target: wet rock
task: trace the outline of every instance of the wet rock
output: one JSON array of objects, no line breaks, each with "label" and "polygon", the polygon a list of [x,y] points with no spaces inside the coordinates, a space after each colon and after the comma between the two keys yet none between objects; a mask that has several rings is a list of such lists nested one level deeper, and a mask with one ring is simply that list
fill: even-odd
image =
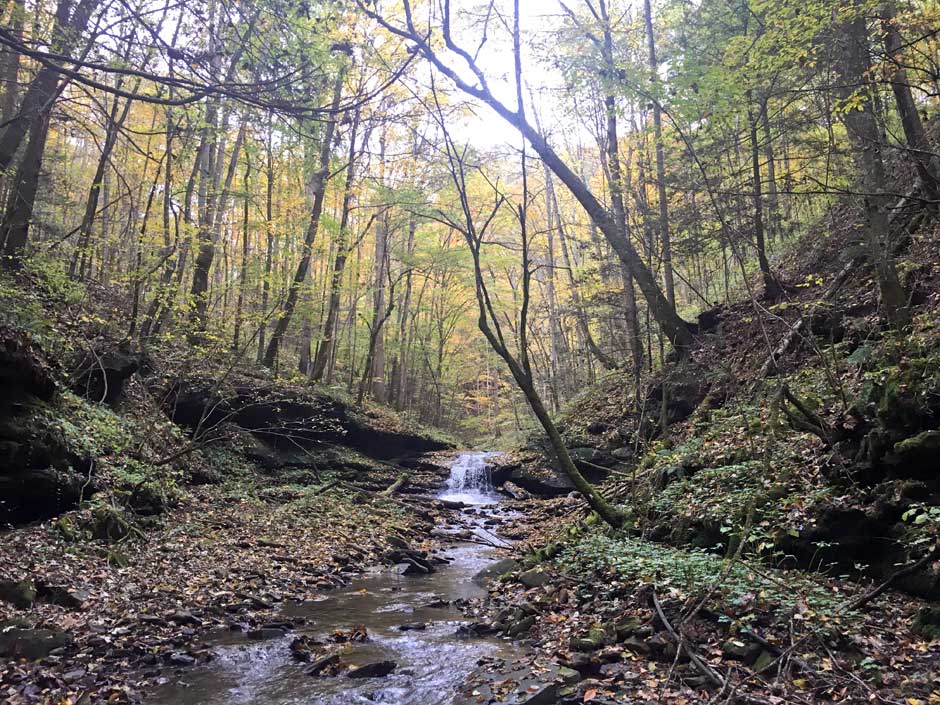
[{"label": "wet rock", "polygon": [[510,636],[518,636],[527,632],[535,625],[536,619],[535,615],[530,615],[521,619],[510,626],[508,632]]},{"label": "wet rock", "polygon": [[499,489],[502,493],[507,495],[511,498],[517,500],[526,500],[532,498],[532,494],[513,482],[507,480]]},{"label": "wet rock", "polygon": [[507,558],[499,561],[479,571],[473,578],[473,582],[482,586],[486,582],[513,571],[518,570],[521,564],[516,560]]},{"label": "wet rock", "polygon": [[246,635],[248,639],[258,641],[273,639],[281,637],[286,634],[286,630],[281,628],[261,627],[248,631]]},{"label": "wet rock", "polygon": [[388,544],[394,548],[406,551],[411,551],[409,544],[403,539],[395,535],[390,535],[387,539]]},{"label": "wet rock", "polygon": [[439,501],[443,507],[447,509],[456,510],[466,509],[468,505],[461,501],[455,500],[451,500],[443,499]]},{"label": "wet rock", "polygon": [[186,611],[180,611],[171,614],[167,617],[167,621],[171,622],[178,625],[183,625],[198,626],[203,623],[191,613]]},{"label": "wet rock", "polygon": [[493,625],[480,622],[476,622],[467,624],[460,625],[454,635],[459,638],[475,638],[494,634],[497,630]]},{"label": "wet rock", "polygon": [[289,650],[294,660],[308,663],[312,661],[314,657],[314,649],[323,644],[312,639],[306,635],[302,635],[294,638],[289,645]]},{"label": "wet rock", "polygon": [[548,683],[544,684],[535,684],[526,689],[526,694],[521,698],[516,701],[519,705],[553,705],[557,702],[558,696],[558,685],[555,683]]},{"label": "wet rock", "polygon": [[393,567],[393,571],[400,575],[420,575],[429,574],[431,571],[414,560],[407,559],[399,563],[396,563]]},{"label": "wet rock", "polygon": [[171,665],[185,667],[195,665],[198,660],[193,656],[183,652],[174,652],[169,655],[168,661]]},{"label": "wet rock", "polygon": [[561,681],[566,685],[571,685],[580,681],[582,677],[578,671],[572,668],[561,666],[558,670],[557,674]]},{"label": "wet rock", "polygon": [[46,657],[54,650],[72,645],[72,638],[67,632],[38,628],[25,628],[15,625],[0,627],[0,656],[14,658],[23,658],[32,660]]},{"label": "wet rock", "polygon": [[403,632],[408,631],[424,631],[427,627],[426,623],[420,622],[415,622],[413,623],[408,623],[402,624],[398,626],[398,630]]},{"label": "wet rock", "polygon": [[62,606],[71,609],[82,609],[90,595],[87,590],[70,588],[66,586],[45,585],[41,585],[38,590],[38,595],[41,600],[48,603]]},{"label": "wet rock", "polygon": [[446,600],[442,599],[436,599],[424,605],[429,608],[438,609],[447,608],[450,606],[450,602]]},{"label": "wet rock", "polygon": [[603,646],[606,636],[603,630],[595,628],[590,630],[586,636],[580,637],[573,637],[570,639],[569,646],[573,651],[588,652],[596,650]]},{"label": "wet rock", "polygon": [[394,671],[397,667],[397,663],[393,661],[387,660],[385,661],[380,661],[367,664],[354,668],[345,675],[350,678],[357,679],[381,677],[385,677]]},{"label": "wet rock", "polygon": [[306,672],[307,675],[317,677],[331,675],[335,675],[340,665],[340,654],[334,653],[319,658],[312,662],[311,667]]},{"label": "wet rock", "polygon": [[518,579],[522,584],[529,588],[541,587],[550,581],[550,576],[535,567],[519,574]]},{"label": "wet rock", "polygon": [[32,581],[25,580],[23,581],[12,581],[0,582],[0,599],[9,603],[18,608],[24,609],[30,607],[37,597],[37,590]]}]

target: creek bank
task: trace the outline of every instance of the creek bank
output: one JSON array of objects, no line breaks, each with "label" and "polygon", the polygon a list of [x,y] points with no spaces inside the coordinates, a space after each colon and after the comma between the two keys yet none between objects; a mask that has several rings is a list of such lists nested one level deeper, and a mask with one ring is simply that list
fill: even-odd
[{"label": "creek bank", "polygon": [[[869,698],[925,703],[940,696],[933,674],[940,672],[940,641],[932,641],[921,625],[936,617],[917,602],[890,591],[857,609],[851,606],[870,587],[792,570],[779,572],[742,563],[729,566],[719,558],[610,534],[597,524],[576,520],[589,515],[582,501],[562,498],[531,502],[503,534],[517,534],[527,545],[546,546],[539,557],[531,553],[490,581],[483,619],[504,635],[521,640],[531,651],[524,664],[508,659],[484,662],[464,688],[465,703],[526,703],[529,694],[535,703],[629,702],[685,703],[710,701],[721,688],[712,680],[716,674],[744,702],[832,701],[861,702]],[[557,674],[530,691],[525,673],[531,670]]]}]

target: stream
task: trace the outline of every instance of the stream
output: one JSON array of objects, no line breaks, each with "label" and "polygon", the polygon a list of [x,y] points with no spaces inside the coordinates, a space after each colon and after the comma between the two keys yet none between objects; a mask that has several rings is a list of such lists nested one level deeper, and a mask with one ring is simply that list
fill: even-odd
[{"label": "stream", "polygon": [[[149,701],[150,705],[203,705],[249,703],[272,705],[350,705],[358,703],[388,703],[398,705],[449,705],[455,701],[457,689],[484,657],[511,657],[515,651],[510,643],[491,638],[458,638],[457,629],[468,621],[451,602],[482,596],[486,591],[471,580],[475,574],[500,558],[497,550],[481,543],[463,542],[456,537],[437,554],[451,561],[430,575],[403,576],[385,567],[376,568],[346,588],[332,593],[323,601],[283,606],[284,619],[305,618],[303,627],[283,637],[254,643],[235,636],[213,648],[214,660],[206,666],[184,672],[160,688]],[[484,522],[503,512],[491,483],[485,461],[492,453],[461,453],[452,463],[450,479],[438,499],[469,505],[452,524],[439,528],[439,533],[471,532],[485,542],[499,542],[484,526]],[[293,661],[288,645],[299,634],[323,639],[338,629],[347,630],[364,624],[370,636],[369,642],[349,644],[342,658],[356,665],[393,660],[398,666],[390,675],[374,678],[351,679],[345,676],[316,677],[305,674],[309,665]],[[402,624],[426,625],[423,629],[401,631]]]}]

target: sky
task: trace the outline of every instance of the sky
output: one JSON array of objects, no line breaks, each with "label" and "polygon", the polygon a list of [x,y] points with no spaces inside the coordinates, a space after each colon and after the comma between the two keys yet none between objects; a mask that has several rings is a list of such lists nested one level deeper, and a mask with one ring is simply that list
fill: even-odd
[{"label": "sky", "polygon": [[[491,32],[478,58],[478,62],[495,94],[509,106],[515,106],[515,86],[513,76],[513,58],[511,42],[508,32],[500,26]],[[464,137],[480,148],[516,147],[521,143],[517,130],[484,104],[478,104],[475,117],[469,118],[464,127]],[[530,90],[534,101],[534,107],[543,123],[551,127],[552,118],[559,113],[551,97],[540,93],[539,88],[560,88],[561,78],[556,72],[538,63],[530,53],[523,50],[523,74],[527,85],[526,98],[528,102]],[[524,36],[535,36],[557,22],[561,9],[557,0],[520,0],[520,27]],[[480,29],[463,24],[454,29],[459,43],[473,53],[479,44],[481,35]],[[453,7],[478,18],[487,5],[479,0],[456,0]],[[497,6],[505,13],[506,21],[511,22],[512,0],[497,0]],[[451,64],[458,67],[461,62],[456,56]],[[460,73],[469,77],[468,70]]]}]

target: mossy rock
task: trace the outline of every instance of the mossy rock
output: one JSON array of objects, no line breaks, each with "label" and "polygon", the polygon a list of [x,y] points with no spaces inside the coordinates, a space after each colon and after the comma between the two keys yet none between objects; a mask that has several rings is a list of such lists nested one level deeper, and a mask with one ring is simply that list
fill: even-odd
[{"label": "mossy rock", "polygon": [[93,510],[88,527],[92,538],[110,543],[119,541],[130,535],[133,530],[133,526],[119,509],[108,506],[99,506]]},{"label": "mossy rock", "polygon": [[940,607],[923,606],[918,612],[912,625],[912,631],[916,634],[932,641],[940,640]]},{"label": "mossy rock", "polygon": [[32,581],[26,580],[21,581],[12,581],[0,582],[0,599],[11,604],[15,607],[23,609],[30,607],[37,597],[37,590],[35,585]]},{"label": "mossy rock", "polygon": [[940,430],[929,430],[905,439],[895,444],[893,452],[903,459],[907,459],[912,457],[917,458],[927,455],[932,455],[940,453]]},{"label": "mossy rock", "polygon": [[598,650],[603,646],[606,640],[606,631],[600,628],[592,628],[585,637],[572,637],[569,642],[569,648],[574,651],[583,652],[589,652]]}]

